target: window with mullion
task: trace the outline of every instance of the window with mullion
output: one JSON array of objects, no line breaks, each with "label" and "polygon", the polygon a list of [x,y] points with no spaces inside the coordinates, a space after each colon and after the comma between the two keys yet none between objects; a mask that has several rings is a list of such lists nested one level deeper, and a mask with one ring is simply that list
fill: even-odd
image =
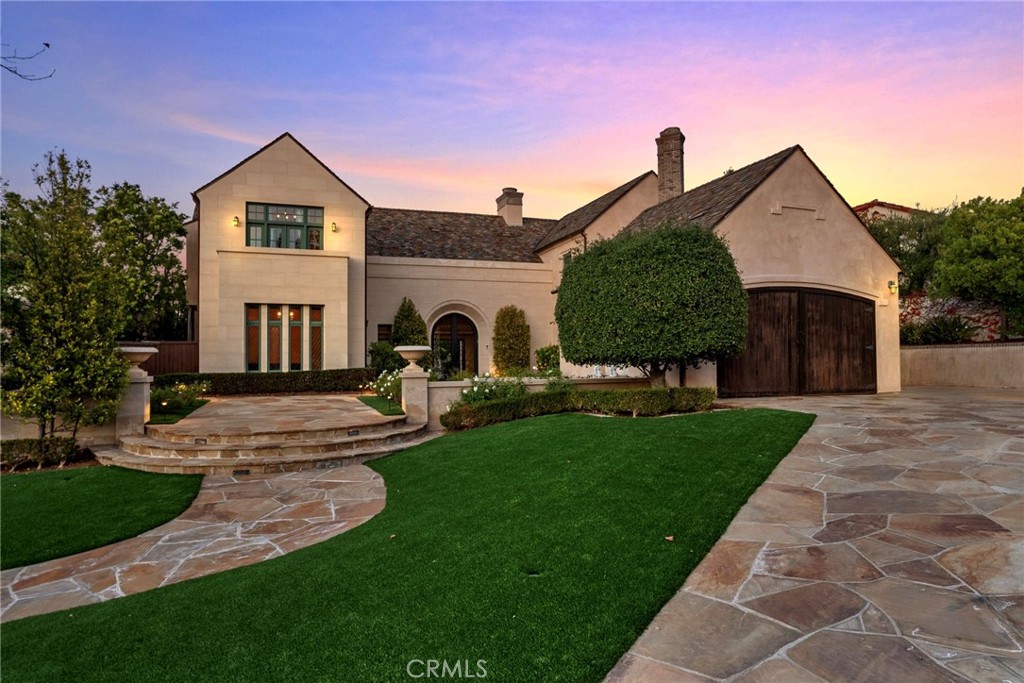
[{"label": "window with mullion", "polygon": [[309,207],[246,203],[247,246],[262,247],[323,250],[323,229],[324,211],[322,207]]}]

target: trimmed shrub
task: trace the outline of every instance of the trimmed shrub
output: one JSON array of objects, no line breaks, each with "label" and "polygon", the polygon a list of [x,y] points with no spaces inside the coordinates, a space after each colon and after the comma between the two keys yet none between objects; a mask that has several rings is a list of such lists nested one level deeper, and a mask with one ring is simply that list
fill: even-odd
[{"label": "trimmed shrub", "polygon": [[624,391],[549,391],[528,394],[522,397],[471,403],[458,402],[450,406],[448,411],[440,417],[441,425],[451,432],[547,414],[582,411],[616,415],[652,416],[678,412],[697,412],[709,410],[716,395],[715,389],[705,388],[680,387],[665,389],[647,389]]},{"label": "trimmed shrub", "polygon": [[546,383],[544,389],[545,392],[563,393],[574,392],[578,390],[576,383],[571,379],[562,377],[560,374],[550,378]]},{"label": "trimmed shrub", "polygon": [[324,393],[357,391],[376,377],[371,367],[343,369],[281,373],[179,373],[154,376],[154,387],[172,387],[178,384],[208,383],[208,394],[221,396],[251,394],[302,393]]},{"label": "trimmed shrub", "polygon": [[406,362],[390,343],[385,341],[373,342],[369,347],[370,363],[376,377],[388,372],[395,371],[401,371],[406,366]]},{"label": "trimmed shrub", "polygon": [[411,299],[404,297],[395,315],[392,326],[391,339],[393,347],[411,345],[429,345],[428,336],[425,322]]},{"label": "trimmed shrub", "polygon": [[79,448],[75,439],[67,437],[48,437],[44,439],[16,439],[0,441],[0,463],[5,470],[12,471],[34,465],[38,469],[49,466],[62,466],[66,464],[90,459],[92,455],[90,451]]},{"label": "trimmed shrub", "polygon": [[560,353],[559,346],[556,344],[538,348],[535,353],[537,371],[543,376],[550,376],[560,374]]},{"label": "trimmed shrub", "polygon": [[525,312],[521,309],[513,305],[508,305],[499,309],[496,314],[492,341],[493,347],[495,370],[501,374],[513,374],[517,371],[528,370],[530,365],[530,328],[526,321]]}]

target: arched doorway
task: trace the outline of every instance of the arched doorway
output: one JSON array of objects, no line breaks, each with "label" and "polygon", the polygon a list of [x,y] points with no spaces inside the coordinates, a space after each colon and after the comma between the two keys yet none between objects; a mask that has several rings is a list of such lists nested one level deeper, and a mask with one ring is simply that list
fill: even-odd
[{"label": "arched doorway", "polygon": [[476,327],[472,321],[464,315],[455,312],[445,314],[435,323],[431,334],[432,346],[437,360],[441,362],[447,375],[463,371],[478,373],[478,340]]}]

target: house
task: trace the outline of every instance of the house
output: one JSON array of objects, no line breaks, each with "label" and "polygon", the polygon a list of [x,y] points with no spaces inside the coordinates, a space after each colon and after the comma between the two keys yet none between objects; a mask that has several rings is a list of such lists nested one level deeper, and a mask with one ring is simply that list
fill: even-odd
[{"label": "house", "polygon": [[881,220],[895,217],[902,218],[908,218],[915,213],[920,212],[920,209],[912,208],[897,204],[874,199],[869,202],[852,207],[854,212],[866,223],[877,220]]},{"label": "house", "polygon": [[[391,320],[403,297],[410,296],[425,319],[433,346],[449,349],[454,367],[482,373],[492,367],[491,335],[497,309],[512,303],[524,310],[531,329],[531,350],[557,342],[553,310],[563,262],[576,249],[625,229],[643,229],[670,218],[699,223],[726,236],[751,295],[751,333],[747,353],[720,366],[688,370],[675,380],[691,384],[720,384],[725,394],[800,393],[820,391],[899,391],[898,306],[889,286],[899,271],[828,180],[797,145],[684,193],[683,137],[678,128],[668,128],[658,138],[658,173],[645,172],[557,220],[523,216],[523,193],[509,186],[498,196],[494,215],[374,207],[287,132],[193,193],[196,209],[188,228],[188,293],[202,372],[278,372],[365,366],[370,342],[389,339]],[[562,369],[581,374],[587,370],[564,364]]]}]

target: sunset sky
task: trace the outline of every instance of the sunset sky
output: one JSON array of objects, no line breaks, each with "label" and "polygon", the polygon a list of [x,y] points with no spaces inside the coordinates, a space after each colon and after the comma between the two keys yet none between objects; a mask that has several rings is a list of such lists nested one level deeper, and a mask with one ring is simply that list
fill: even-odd
[{"label": "sunset sky", "polygon": [[799,142],[851,205],[879,199],[931,209],[979,195],[1010,199],[1024,187],[1024,3],[411,3],[198,2],[6,3],[1,6],[4,52],[32,53],[45,40],[53,48],[23,67],[29,72],[57,71],[51,79],[30,83],[2,75],[2,174],[14,191],[34,195],[30,169],[48,149],[61,148],[92,163],[94,186],[127,180],[192,212],[191,192],[288,130],[373,205],[492,213],[502,186],[515,186],[525,193],[525,215],[556,218],[656,165],[654,139],[662,128],[678,125],[686,136],[686,183],[690,188]]}]

